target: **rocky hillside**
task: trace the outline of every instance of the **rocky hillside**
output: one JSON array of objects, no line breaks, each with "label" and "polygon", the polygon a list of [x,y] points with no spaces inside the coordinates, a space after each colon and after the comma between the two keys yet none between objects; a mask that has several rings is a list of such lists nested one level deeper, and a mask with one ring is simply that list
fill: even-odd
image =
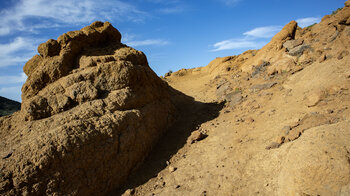
[{"label": "rocky hillside", "polygon": [[[187,142],[169,154],[167,161],[160,151],[155,151],[142,168],[132,176],[119,193],[126,195],[329,195],[350,195],[350,57],[349,53],[350,43],[350,1],[346,1],[344,8],[333,14],[325,16],[320,23],[303,29],[294,21],[290,22],[261,49],[247,51],[239,55],[215,59],[205,67],[178,71],[164,78],[173,88],[195,98],[196,102],[209,103],[226,103],[216,118],[206,120],[191,130],[193,132],[187,135]],[[153,165],[158,165],[157,170],[149,174]],[[215,111],[206,111],[207,115],[217,115]],[[171,140],[172,135],[168,134],[163,140]],[[196,115],[201,116],[203,111],[199,110]],[[168,147],[173,144],[167,141]],[[186,127],[178,127],[178,131]]]},{"label": "rocky hillside", "polygon": [[2,116],[6,116],[11,114],[15,112],[20,110],[21,108],[21,104],[18,102],[0,96],[0,117]]},{"label": "rocky hillside", "polygon": [[96,22],[78,31],[73,31],[62,35],[56,40],[49,40],[38,47],[38,54],[26,63],[24,70],[28,78],[22,89],[22,99],[21,110],[10,116],[0,117],[0,195],[203,195],[350,195],[350,1],[345,1],[345,7],[333,14],[324,17],[320,23],[301,29],[295,21],[291,21],[260,50],[249,50],[240,55],[217,58],[204,67],[177,71],[162,79],[158,78],[148,65],[144,54],[121,43],[121,34],[109,23]]}]

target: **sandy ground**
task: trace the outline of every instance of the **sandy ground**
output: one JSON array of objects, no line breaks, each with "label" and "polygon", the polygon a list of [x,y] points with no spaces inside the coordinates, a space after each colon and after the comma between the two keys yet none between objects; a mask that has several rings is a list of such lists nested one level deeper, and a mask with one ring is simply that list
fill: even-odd
[{"label": "sandy ground", "polygon": [[[347,73],[348,68],[347,61],[339,61],[335,60],[324,63],[315,63],[294,74],[286,73],[266,80],[261,78],[245,80],[243,75],[238,80],[232,79],[232,74],[219,76],[231,82],[232,87],[239,86],[242,92],[243,100],[233,107],[213,102],[216,98],[216,93],[218,78],[213,81],[213,76],[205,73],[201,73],[170,77],[166,79],[172,87],[194,99],[194,101],[183,101],[179,119],[156,147],[144,165],[131,176],[125,186],[116,194],[133,195],[286,195],[327,193],[332,194],[346,191],[346,183],[348,183],[349,165],[347,154],[350,150],[349,141],[341,139],[349,137],[350,117],[349,113],[350,99],[349,91],[350,83]],[[193,143],[187,142],[191,132],[198,130],[207,134],[205,139]],[[270,88],[258,91],[251,90],[251,86],[272,81],[278,83]],[[308,179],[319,180],[323,179],[324,175],[328,175],[330,187],[326,188],[321,184],[307,182]],[[310,103],[315,95],[317,104]],[[341,152],[333,150],[342,147]],[[335,180],[338,186],[331,186]]]}]

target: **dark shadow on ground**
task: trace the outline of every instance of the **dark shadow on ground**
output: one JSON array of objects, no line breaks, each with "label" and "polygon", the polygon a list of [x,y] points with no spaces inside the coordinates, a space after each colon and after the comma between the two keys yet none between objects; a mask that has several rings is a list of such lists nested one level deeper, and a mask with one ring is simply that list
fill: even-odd
[{"label": "dark shadow on ground", "polygon": [[157,174],[162,170],[167,167],[166,162],[182,148],[186,143],[187,139],[198,126],[217,117],[224,104],[212,103],[204,103],[196,101],[192,98],[170,87],[172,100],[177,109],[177,118],[160,139],[142,165],[130,175],[126,183],[116,190],[115,190],[109,194],[111,196],[123,194],[126,190],[135,188],[147,182],[152,178],[157,177]]}]

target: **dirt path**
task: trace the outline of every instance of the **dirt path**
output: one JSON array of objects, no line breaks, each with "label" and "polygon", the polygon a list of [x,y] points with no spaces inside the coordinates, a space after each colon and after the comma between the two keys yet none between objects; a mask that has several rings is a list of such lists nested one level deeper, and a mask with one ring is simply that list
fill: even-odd
[{"label": "dirt path", "polygon": [[[179,118],[155,148],[143,166],[131,176],[125,186],[113,195],[174,195],[294,195],[297,188],[301,187],[310,192],[317,190],[317,185],[304,184],[309,177],[304,170],[316,171],[312,174],[315,178],[322,177],[322,172],[339,172],[342,168],[336,166],[348,164],[344,158],[347,151],[346,147],[339,152],[332,151],[327,145],[332,142],[338,145],[349,146],[349,141],[336,139],[340,137],[348,137],[350,121],[350,114],[349,110],[350,102],[349,94],[350,84],[347,78],[338,73],[346,69],[347,65],[330,63],[320,69],[315,65],[310,66],[298,73],[281,75],[266,81],[259,78],[247,81],[241,78],[237,84],[230,76],[220,76],[231,83],[233,87],[239,85],[242,91],[243,98],[241,102],[233,107],[211,103],[216,97],[217,86],[220,80],[216,79],[214,84],[211,76],[205,75],[171,77],[168,81],[171,86],[187,95],[187,99],[178,97]],[[204,139],[192,144],[187,141],[193,131],[200,131],[209,135]],[[328,95],[320,98],[315,106],[309,107],[309,102],[314,93],[323,90]],[[251,90],[251,86],[263,84],[270,82],[277,83],[269,88],[259,90]],[[316,149],[322,148],[326,145],[327,156],[321,156]],[[326,73],[333,73],[322,79],[315,77]],[[310,164],[318,161],[323,163],[317,166]],[[300,158],[300,149],[307,158]],[[327,167],[319,174],[318,168]],[[297,166],[290,160],[299,160]],[[293,188],[289,190],[288,183],[293,184]],[[340,131],[332,134],[333,129]],[[331,163],[335,159],[340,163]],[[338,176],[333,176],[333,180],[337,180]],[[327,189],[322,189],[323,193],[327,193]],[[303,81],[299,78],[310,78]]]}]

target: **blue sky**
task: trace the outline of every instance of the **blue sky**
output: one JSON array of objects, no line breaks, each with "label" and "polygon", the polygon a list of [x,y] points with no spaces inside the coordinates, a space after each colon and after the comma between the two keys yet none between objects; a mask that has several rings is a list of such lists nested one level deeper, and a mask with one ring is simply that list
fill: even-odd
[{"label": "blue sky", "polygon": [[51,38],[56,39],[60,35],[68,31],[80,29],[97,20],[110,22],[123,34],[122,42],[142,51],[147,55],[150,66],[159,76],[171,70],[175,71],[182,68],[190,68],[204,66],[217,57],[239,54],[248,49],[258,49],[270,41],[272,36],[291,20],[297,20],[300,26],[304,27],[320,21],[323,16],[343,6],[344,0],[296,0],[292,1],[278,0],[197,0],[190,1],[182,0],[136,0],[132,1],[116,0],[105,0],[101,2],[94,0],[72,0],[68,1],[30,0],[1,0],[0,5],[0,96],[20,101],[21,87],[27,78],[22,71],[25,62],[37,53],[36,49],[39,44]]}]

